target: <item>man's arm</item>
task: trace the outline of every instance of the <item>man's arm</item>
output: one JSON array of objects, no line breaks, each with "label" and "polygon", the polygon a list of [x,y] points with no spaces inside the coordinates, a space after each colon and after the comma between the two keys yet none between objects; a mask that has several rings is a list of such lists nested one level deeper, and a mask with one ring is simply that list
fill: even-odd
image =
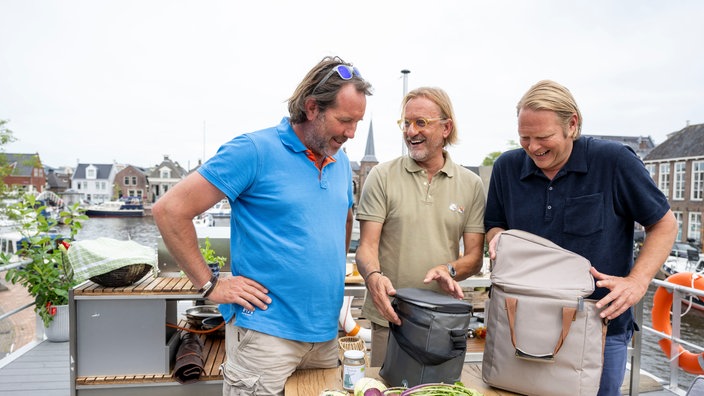
[{"label": "man's arm", "polygon": [[381,268],[378,257],[379,243],[383,224],[371,221],[360,220],[360,239],[355,258],[358,269],[365,281],[366,286],[372,298],[373,303],[381,315],[390,322],[400,325],[401,321],[393,309],[387,296],[392,296],[397,293],[390,280],[381,273]]},{"label": "man's arm", "polygon": [[345,251],[345,255],[349,251],[351,238],[352,234],[354,219],[352,208],[349,208],[348,211],[346,225]]},{"label": "man's arm", "polygon": [[494,260],[496,257],[496,252],[495,250],[498,240],[496,240],[496,236],[502,232],[507,230],[502,228],[494,227],[489,230],[486,234],[486,239],[489,244],[488,248],[489,254],[490,259]]},{"label": "man's arm", "polygon": [[456,275],[454,279],[451,276],[447,267],[447,263],[443,263],[430,269],[426,274],[423,282],[427,284],[435,280],[446,293],[458,299],[463,299],[464,295],[461,287],[458,282],[475,274],[481,269],[483,261],[483,256],[484,234],[478,233],[463,233],[464,251],[464,255],[456,260],[449,263],[452,264],[456,271]]},{"label": "man's arm", "polygon": [[464,247],[464,255],[458,259],[455,266],[457,273],[456,279],[463,280],[478,273],[481,269],[483,264],[484,250],[485,235],[480,233],[464,233],[463,237]]},{"label": "man's arm", "polygon": [[176,262],[192,282],[195,287],[199,288],[207,282],[212,275],[200,252],[195,228],[191,219],[200,214],[225,197],[222,193],[198,173],[194,172],[173,187],[153,205],[152,213],[165,245]]},{"label": "man's arm", "polygon": [[[193,173],[170,189],[167,193],[157,201],[152,208],[152,213],[165,245],[177,264],[184,272],[197,290],[210,280],[212,274],[200,252],[197,236],[192,220],[197,215],[203,212],[226,196],[197,172]],[[235,303],[253,311],[255,306],[264,310],[272,300],[265,294],[269,291],[254,280],[238,276],[222,278],[218,281],[208,298],[217,303]]]},{"label": "man's arm", "polygon": [[598,308],[606,307],[601,313],[602,317],[613,319],[638,302],[644,296],[651,281],[670,253],[677,234],[677,223],[673,213],[669,210],[658,222],[646,228],[646,237],[642,248],[628,276],[624,277],[618,277],[600,273],[592,267],[591,272],[597,281],[596,286],[611,289],[609,293],[596,304]]}]

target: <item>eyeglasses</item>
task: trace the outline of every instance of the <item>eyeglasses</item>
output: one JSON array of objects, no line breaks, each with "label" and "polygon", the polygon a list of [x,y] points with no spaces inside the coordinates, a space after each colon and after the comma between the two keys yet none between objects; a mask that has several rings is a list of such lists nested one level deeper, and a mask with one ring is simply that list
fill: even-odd
[{"label": "eyeglasses", "polygon": [[407,131],[412,124],[415,129],[420,129],[428,127],[431,122],[435,121],[444,120],[448,119],[440,117],[438,118],[422,118],[422,117],[414,120],[402,119],[398,120],[397,123],[402,131]]},{"label": "eyeglasses", "polygon": [[339,64],[331,69],[319,83],[315,87],[311,93],[315,93],[320,87],[326,83],[328,79],[332,76],[333,72],[337,72],[338,76],[343,80],[348,80],[352,79],[355,75],[361,79],[361,74],[356,67],[344,64]]}]

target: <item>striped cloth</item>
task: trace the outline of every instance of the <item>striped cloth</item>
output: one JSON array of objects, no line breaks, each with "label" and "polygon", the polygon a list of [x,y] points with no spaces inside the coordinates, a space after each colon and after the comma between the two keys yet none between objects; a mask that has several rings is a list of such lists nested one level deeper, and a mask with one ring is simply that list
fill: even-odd
[{"label": "striped cloth", "polygon": [[101,237],[96,239],[76,241],[72,242],[67,252],[68,260],[73,269],[75,280],[81,282],[94,276],[101,275],[125,266],[135,264],[147,264],[153,267],[152,273],[155,277],[158,271],[156,251],[152,248],[147,247],[130,240],[124,241]]}]

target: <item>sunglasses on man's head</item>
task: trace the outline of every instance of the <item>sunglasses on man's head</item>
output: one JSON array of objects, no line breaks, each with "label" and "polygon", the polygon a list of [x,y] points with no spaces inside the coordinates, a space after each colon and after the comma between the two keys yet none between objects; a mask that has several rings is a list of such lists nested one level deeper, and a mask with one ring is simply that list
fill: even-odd
[{"label": "sunglasses on man's head", "polygon": [[332,76],[333,72],[337,72],[338,76],[343,80],[348,80],[352,79],[355,75],[361,79],[361,74],[357,68],[353,66],[343,64],[339,64],[331,69],[319,83],[315,87],[312,92],[313,94],[317,91],[320,86],[324,85],[331,76]]}]

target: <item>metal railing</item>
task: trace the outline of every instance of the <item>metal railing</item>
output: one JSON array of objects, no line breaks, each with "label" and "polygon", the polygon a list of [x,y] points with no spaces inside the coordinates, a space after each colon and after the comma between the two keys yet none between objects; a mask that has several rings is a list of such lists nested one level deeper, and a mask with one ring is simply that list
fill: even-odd
[{"label": "metal railing", "polygon": [[[0,314],[0,323],[4,320],[8,319],[14,315],[34,306],[35,302],[33,301],[15,308],[7,312]],[[32,263],[31,259],[26,259],[10,264],[0,265],[0,273],[4,273],[5,271],[25,265]],[[0,355],[0,359],[9,356],[14,352],[14,348],[10,347],[10,351],[1,356]]]},{"label": "metal railing", "polygon": [[[704,302],[704,290],[700,290],[656,279],[652,279],[651,284],[671,290],[673,294],[673,303],[671,309],[671,314],[672,334],[667,334],[656,330],[643,324],[644,301],[641,300],[634,308],[635,321],[639,323],[642,331],[638,332],[634,332],[632,351],[630,360],[631,364],[629,395],[638,395],[641,366],[642,338],[645,334],[657,336],[660,339],[664,338],[672,341],[672,345],[671,350],[678,350],[680,345],[684,345],[700,352],[704,352],[704,347],[684,340],[680,338],[680,330],[682,306],[681,302],[682,298],[688,295],[699,296]],[[678,374],[681,369],[679,366],[679,354],[670,359],[669,370],[670,373],[668,382],[665,388],[675,394],[681,395],[685,395],[685,391],[679,388],[679,383]],[[700,277],[704,274],[698,273]]]}]

